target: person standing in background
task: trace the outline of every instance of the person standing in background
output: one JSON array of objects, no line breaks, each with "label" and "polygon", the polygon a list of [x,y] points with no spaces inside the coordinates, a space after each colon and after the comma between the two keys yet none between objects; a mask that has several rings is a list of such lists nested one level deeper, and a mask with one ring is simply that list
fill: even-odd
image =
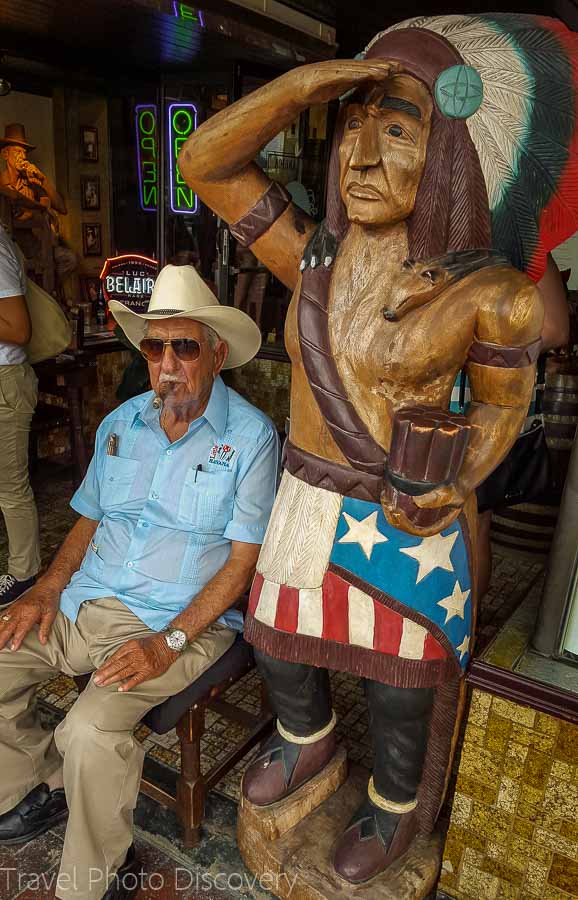
[{"label": "person standing in background", "polygon": [[40,568],[38,521],[36,506],[29,480],[28,461],[28,447],[30,426],[37,400],[37,378],[27,359],[25,348],[31,338],[31,323],[25,297],[26,289],[26,277],[9,236],[0,224],[0,444],[2,448],[0,471],[0,508],[6,524],[9,548],[8,571],[0,576],[0,608],[10,603],[31,587]]}]

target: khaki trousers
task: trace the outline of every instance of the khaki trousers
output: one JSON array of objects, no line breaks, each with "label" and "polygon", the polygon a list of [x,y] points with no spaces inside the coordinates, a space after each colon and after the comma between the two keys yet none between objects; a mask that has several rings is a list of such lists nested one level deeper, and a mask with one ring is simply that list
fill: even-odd
[{"label": "khaki trousers", "polygon": [[40,567],[38,524],[37,511],[29,480],[28,455],[30,426],[37,400],[37,378],[29,364],[0,365],[0,509],[4,517],[8,534],[9,552],[8,572],[18,580],[25,580],[37,574]]},{"label": "khaki trousers", "polygon": [[146,711],[185,688],[205,671],[232,645],[236,633],[225,625],[213,624],[187,648],[165,674],[126,693],[118,693],[118,684],[99,688],[91,681],[53,734],[41,728],[34,699],[38,685],[61,671],[71,676],[94,671],[128,640],[142,638],[154,633],[114,597],[84,602],[74,625],[59,611],[46,646],[40,644],[36,627],[27,637],[18,652],[0,651],[0,814],[12,809],[25,795],[63,766],[65,792],[70,812],[55,895],[62,900],[100,900],[133,841],[133,813],[137,800],[145,752],[132,733]]}]

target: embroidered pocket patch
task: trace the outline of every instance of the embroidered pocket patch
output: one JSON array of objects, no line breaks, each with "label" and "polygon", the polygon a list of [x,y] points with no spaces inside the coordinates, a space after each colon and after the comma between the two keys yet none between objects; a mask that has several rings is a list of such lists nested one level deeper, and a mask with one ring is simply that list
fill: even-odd
[{"label": "embroidered pocket patch", "polygon": [[208,460],[208,463],[213,466],[229,470],[231,469],[234,457],[236,453],[236,449],[231,445],[223,443],[224,444],[215,444],[211,449]]}]

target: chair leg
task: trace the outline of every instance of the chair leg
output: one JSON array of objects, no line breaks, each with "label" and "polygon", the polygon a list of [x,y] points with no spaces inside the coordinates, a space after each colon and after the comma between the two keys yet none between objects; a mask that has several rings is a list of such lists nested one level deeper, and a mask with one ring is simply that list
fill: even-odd
[{"label": "chair leg", "polygon": [[185,847],[192,848],[200,841],[202,820],[204,815],[205,789],[201,771],[200,741],[205,729],[205,705],[200,705],[196,708],[191,708],[182,716],[177,725],[177,734],[180,740],[181,756],[181,769],[177,783],[176,800],[176,811],[183,827]]}]

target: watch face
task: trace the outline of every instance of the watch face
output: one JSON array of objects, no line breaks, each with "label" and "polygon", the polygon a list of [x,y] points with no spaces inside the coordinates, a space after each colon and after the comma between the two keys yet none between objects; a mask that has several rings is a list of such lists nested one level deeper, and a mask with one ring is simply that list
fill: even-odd
[{"label": "watch face", "polygon": [[183,650],[187,642],[186,634],[182,630],[176,629],[166,635],[166,640],[169,647],[174,650],[180,652]]}]

